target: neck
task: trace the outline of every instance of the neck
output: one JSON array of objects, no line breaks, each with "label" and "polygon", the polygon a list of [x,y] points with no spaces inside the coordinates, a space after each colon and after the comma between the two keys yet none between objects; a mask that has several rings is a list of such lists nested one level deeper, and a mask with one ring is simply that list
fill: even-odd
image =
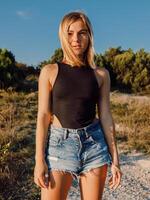
[{"label": "neck", "polygon": [[[80,61],[84,63],[85,63],[85,59],[82,55],[81,59],[79,56]],[[62,61],[62,62],[66,63],[70,63],[67,59],[63,58]]]}]

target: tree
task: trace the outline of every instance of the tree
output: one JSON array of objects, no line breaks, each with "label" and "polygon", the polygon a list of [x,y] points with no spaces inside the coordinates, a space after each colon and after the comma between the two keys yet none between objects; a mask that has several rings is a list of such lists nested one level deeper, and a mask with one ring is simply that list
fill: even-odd
[{"label": "tree", "polygon": [[61,61],[63,58],[63,52],[61,48],[57,48],[59,49],[56,49],[54,53],[49,60],[45,60],[41,62],[38,66],[39,70],[40,69],[45,65],[55,63],[58,61]]},{"label": "tree", "polygon": [[106,51],[105,52],[103,56],[105,65],[105,68],[109,71],[111,80],[111,88],[115,88],[117,87],[118,89],[117,80],[117,75],[115,71],[114,70],[114,60],[115,56],[120,55],[123,51],[124,53],[123,49],[122,51],[120,46],[116,48],[112,48],[112,47],[110,48]]},{"label": "tree", "polygon": [[114,60],[113,71],[117,74],[116,78],[119,84],[122,83],[126,85],[127,85],[130,89],[134,78],[133,73],[133,67],[135,59],[135,57],[134,52],[130,49],[126,51],[124,51],[124,52],[120,54],[115,56]]},{"label": "tree", "polygon": [[105,67],[105,60],[103,55],[101,54],[95,54],[94,59],[94,63],[95,61],[96,66],[101,67]]},{"label": "tree", "polygon": [[61,48],[59,48],[55,50],[54,55],[53,54],[50,60],[50,63],[54,63],[58,61],[59,63],[63,58],[63,52]]},{"label": "tree", "polygon": [[15,77],[14,73],[15,75],[15,57],[11,52],[6,49],[0,49],[0,87],[5,89],[6,88],[13,83]]}]

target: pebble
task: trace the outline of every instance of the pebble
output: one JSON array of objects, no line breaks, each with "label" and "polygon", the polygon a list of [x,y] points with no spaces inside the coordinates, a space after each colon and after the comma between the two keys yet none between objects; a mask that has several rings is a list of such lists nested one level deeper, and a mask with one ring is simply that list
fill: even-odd
[{"label": "pebble", "polygon": [[[141,154],[136,153],[124,154],[122,153],[120,156],[120,163],[121,169],[123,173],[121,184],[121,186],[115,190],[113,190],[109,189],[108,184],[108,180],[111,174],[109,168],[107,176],[103,196],[103,200],[150,200],[150,170],[149,166],[150,162],[150,157],[145,156]],[[67,200],[81,200],[79,189],[79,186],[77,181],[73,181],[72,187],[70,189]],[[143,164],[146,163],[145,165]]]}]

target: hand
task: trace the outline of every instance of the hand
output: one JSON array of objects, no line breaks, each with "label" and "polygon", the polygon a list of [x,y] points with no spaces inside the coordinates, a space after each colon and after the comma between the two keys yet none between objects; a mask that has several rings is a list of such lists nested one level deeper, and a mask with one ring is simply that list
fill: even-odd
[{"label": "hand", "polygon": [[48,188],[49,184],[49,176],[48,169],[47,165],[45,161],[39,161],[41,162],[37,162],[34,169],[34,181],[39,187],[44,188]]},{"label": "hand", "polygon": [[111,168],[112,175],[110,179],[109,180],[109,186],[111,189],[115,189],[119,186],[121,181],[122,173],[119,167],[115,165],[112,163]]}]

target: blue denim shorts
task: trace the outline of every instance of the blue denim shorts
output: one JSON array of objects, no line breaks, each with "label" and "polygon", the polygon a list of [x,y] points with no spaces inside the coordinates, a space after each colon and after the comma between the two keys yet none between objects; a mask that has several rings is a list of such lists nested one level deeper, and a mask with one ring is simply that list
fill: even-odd
[{"label": "blue denim shorts", "polygon": [[49,171],[52,170],[56,170],[65,172],[69,172],[77,178],[80,174],[88,171],[95,168],[102,166],[106,164],[110,165],[112,161],[104,135],[104,133],[100,124],[99,120],[94,122],[87,126],[81,128],[75,129],[66,128],[50,126],[48,133],[48,137],[47,144],[45,150],[45,159],[48,166]]}]

